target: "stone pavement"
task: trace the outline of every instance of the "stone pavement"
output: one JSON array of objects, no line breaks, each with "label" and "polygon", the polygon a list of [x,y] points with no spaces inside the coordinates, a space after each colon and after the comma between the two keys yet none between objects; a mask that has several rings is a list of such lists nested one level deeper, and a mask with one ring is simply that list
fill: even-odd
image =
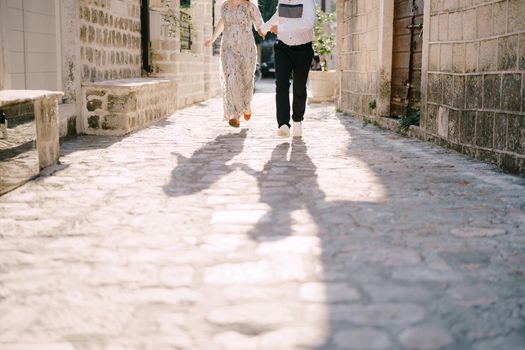
[{"label": "stone pavement", "polygon": [[338,114],[328,105],[309,106],[303,141],[274,138],[273,97],[267,84],[254,99],[255,118],[236,131],[222,121],[220,98],[179,111],[168,120],[124,138],[79,137],[62,145],[62,163],[32,182],[0,198],[0,350],[181,349],[217,350],[376,349],[525,350],[525,179],[499,173],[495,168],[435,146],[409,139]]}]

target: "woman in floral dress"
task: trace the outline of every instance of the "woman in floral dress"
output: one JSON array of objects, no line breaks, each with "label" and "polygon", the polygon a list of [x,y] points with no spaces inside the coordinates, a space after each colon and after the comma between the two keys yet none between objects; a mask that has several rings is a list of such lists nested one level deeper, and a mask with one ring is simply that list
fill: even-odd
[{"label": "woman in floral dress", "polygon": [[223,33],[220,52],[221,64],[221,78],[223,91],[224,113],[224,119],[229,121],[231,127],[240,127],[240,115],[243,114],[245,120],[249,120],[251,116],[251,102],[253,94],[254,74],[256,66],[257,51],[252,33],[252,24],[258,31],[260,36],[265,37],[259,28],[264,24],[256,0],[225,0],[219,6],[220,18],[211,39],[205,41],[205,46],[208,47]]}]

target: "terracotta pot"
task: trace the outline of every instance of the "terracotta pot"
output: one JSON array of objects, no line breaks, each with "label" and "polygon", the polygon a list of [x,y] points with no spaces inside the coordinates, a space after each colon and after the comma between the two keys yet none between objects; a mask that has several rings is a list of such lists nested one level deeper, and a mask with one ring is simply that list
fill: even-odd
[{"label": "terracotta pot", "polygon": [[336,70],[330,70],[328,71],[309,71],[309,80],[310,96],[314,98],[329,98],[335,96],[336,88]]}]

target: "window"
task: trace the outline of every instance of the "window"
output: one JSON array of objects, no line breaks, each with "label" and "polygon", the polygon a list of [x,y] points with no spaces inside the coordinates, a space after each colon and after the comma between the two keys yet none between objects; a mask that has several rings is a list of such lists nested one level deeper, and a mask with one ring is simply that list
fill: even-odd
[{"label": "window", "polygon": [[[216,31],[215,30],[216,22],[216,13],[215,15],[216,7],[216,1],[214,0],[212,6],[212,20],[213,28],[212,32]],[[221,41],[217,40],[212,44],[212,54],[214,55],[218,55],[220,52],[220,42]]]},{"label": "window", "polygon": [[192,43],[191,36],[192,36],[191,29],[191,16],[185,12],[181,11],[180,14],[180,46],[181,50],[191,50]]}]

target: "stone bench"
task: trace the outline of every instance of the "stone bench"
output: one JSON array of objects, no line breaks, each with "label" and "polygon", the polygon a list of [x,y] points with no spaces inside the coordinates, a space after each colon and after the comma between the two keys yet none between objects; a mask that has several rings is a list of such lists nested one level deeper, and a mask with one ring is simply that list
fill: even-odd
[{"label": "stone bench", "polygon": [[[59,158],[59,125],[58,102],[63,93],[61,92],[38,90],[0,90],[0,195],[26,182],[39,174],[40,170],[57,162]],[[26,112],[18,107],[32,104],[34,108],[28,108]]]},{"label": "stone bench", "polygon": [[151,78],[136,78],[130,79],[103,81],[82,84],[82,117],[85,124],[85,130],[86,134],[105,135],[124,135],[165,118],[176,111],[176,104],[177,81],[173,79]]}]

